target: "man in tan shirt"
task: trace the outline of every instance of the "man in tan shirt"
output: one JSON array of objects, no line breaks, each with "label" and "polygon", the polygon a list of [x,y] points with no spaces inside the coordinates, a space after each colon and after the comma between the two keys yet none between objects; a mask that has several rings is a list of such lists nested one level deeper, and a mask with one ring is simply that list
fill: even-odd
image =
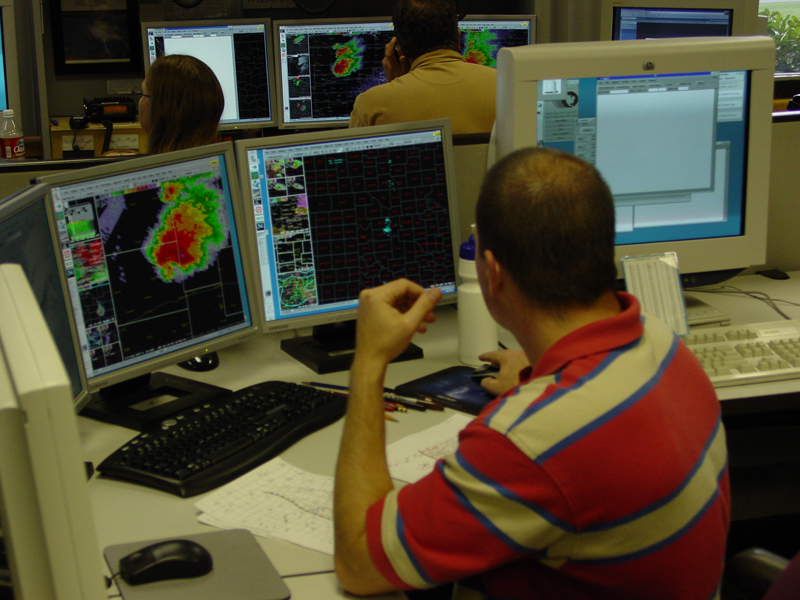
[{"label": "man in tan shirt", "polygon": [[350,118],[350,127],[356,127],[442,118],[450,118],[453,134],[490,132],[495,121],[495,100],[496,72],[492,68],[468,63],[459,52],[460,34],[455,4],[452,0],[398,0],[392,16],[396,35],[387,45],[383,65],[388,83],[376,86],[357,96]]}]

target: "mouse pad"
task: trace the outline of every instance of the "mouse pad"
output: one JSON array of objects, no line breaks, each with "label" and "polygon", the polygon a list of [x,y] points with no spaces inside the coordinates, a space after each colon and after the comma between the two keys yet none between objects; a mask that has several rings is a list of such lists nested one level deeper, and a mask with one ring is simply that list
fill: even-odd
[{"label": "mouse pad", "polygon": [[[287,600],[290,596],[290,592],[251,532],[241,529],[235,529],[165,538],[164,539],[186,539],[196,542],[208,550],[213,560],[213,568],[208,574],[195,578],[176,579],[130,586],[118,575],[114,580],[125,600],[205,600]],[[103,552],[111,572],[115,574],[119,571],[119,559],[131,553],[163,539],[159,539],[109,546]]]}]

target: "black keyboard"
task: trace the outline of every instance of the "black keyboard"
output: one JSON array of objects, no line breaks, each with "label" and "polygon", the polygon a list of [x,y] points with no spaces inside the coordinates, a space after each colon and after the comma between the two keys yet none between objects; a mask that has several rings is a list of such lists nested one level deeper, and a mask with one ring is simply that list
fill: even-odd
[{"label": "black keyboard", "polygon": [[142,433],[113,453],[99,465],[97,470],[105,476],[126,480],[163,490],[182,497],[188,497],[208,491],[232,480],[275,456],[303,437],[339,419],[345,412],[346,396],[292,383],[271,381],[248,387],[181,412]]}]

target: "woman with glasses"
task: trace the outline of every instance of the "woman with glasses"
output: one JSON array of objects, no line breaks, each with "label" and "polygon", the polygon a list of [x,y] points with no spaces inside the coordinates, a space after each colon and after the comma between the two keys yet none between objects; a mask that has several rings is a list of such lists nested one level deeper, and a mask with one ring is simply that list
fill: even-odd
[{"label": "woman with glasses", "polygon": [[139,100],[139,118],[141,127],[148,135],[148,154],[155,154],[205,145],[216,141],[219,122],[224,106],[224,99],[221,87],[214,73],[205,63],[194,57],[186,55],[166,55],[158,58],[151,66],[143,82]]}]

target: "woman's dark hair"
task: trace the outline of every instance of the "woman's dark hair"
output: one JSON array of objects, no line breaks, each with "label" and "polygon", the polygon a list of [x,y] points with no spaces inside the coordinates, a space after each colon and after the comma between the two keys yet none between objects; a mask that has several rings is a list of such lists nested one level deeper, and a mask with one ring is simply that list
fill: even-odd
[{"label": "woman's dark hair", "polygon": [[213,72],[206,64],[194,57],[185,55],[166,55],[158,58],[149,69],[145,79],[150,100],[151,126],[148,142],[148,152],[153,154],[201,146],[216,141],[219,122],[224,106],[224,96],[218,80]]}]

